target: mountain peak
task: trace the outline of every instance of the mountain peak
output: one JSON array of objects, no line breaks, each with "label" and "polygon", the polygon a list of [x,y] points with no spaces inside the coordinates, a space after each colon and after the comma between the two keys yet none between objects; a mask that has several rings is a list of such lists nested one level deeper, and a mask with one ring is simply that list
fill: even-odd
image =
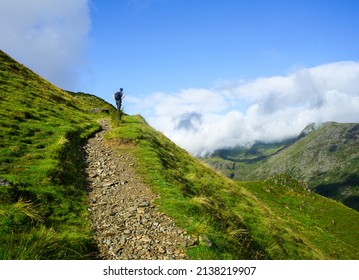
[{"label": "mountain peak", "polygon": [[313,132],[319,128],[323,125],[323,123],[319,123],[311,122],[313,123],[309,123],[301,132],[298,137],[299,138],[301,138]]}]

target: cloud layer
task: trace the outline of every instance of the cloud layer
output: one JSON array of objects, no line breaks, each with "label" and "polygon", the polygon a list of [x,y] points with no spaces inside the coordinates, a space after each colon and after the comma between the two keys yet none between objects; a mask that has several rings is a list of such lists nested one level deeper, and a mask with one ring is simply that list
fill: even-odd
[{"label": "cloud layer", "polygon": [[359,122],[359,63],[351,61],[347,61],[321,65],[316,67],[296,70],[285,76],[279,76],[260,78],[250,81],[220,81],[213,89],[203,89],[193,88],[170,94],[160,92],[154,93],[142,99],[134,99],[130,100],[138,111],[157,129],[161,131],[176,143],[195,155],[204,155],[220,148],[232,147],[238,145],[250,145],[257,141],[272,142],[297,135],[308,123],[329,121],[348,122]]},{"label": "cloud layer", "polygon": [[90,18],[87,0],[34,0],[30,1],[26,0],[2,0],[0,12],[0,43],[2,50],[19,60],[47,79],[59,86],[65,88],[72,88],[78,81],[78,76],[76,71],[80,71],[81,67],[85,65],[85,61],[83,53],[90,27]]}]

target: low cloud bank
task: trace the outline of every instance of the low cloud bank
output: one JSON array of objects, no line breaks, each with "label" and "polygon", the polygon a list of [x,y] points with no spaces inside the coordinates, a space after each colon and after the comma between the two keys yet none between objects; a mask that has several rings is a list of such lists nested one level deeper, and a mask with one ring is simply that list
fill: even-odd
[{"label": "low cloud bank", "polygon": [[83,54],[88,39],[88,35],[90,28],[90,17],[89,13],[88,0],[30,0],[2,0],[0,11],[0,41],[1,49],[6,52],[55,84],[63,88],[71,88],[79,83],[77,71],[84,71],[86,68],[86,61]]},{"label": "low cloud bank", "polygon": [[249,146],[256,141],[272,142],[298,135],[303,128],[309,123],[330,121],[345,122],[359,122],[359,63],[351,61],[326,64],[311,68],[297,70],[285,76],[279,76],[260,78],[249,81],[220,81],[214,88],[208,89],[193,88],[170,94],[161,92],[151,94],[142,99],[132,99],[133,106],[146,117],[150,124],[163,133],[176,143],[193,154],[202,156],[221,148],[233,147],[237,145]]}]

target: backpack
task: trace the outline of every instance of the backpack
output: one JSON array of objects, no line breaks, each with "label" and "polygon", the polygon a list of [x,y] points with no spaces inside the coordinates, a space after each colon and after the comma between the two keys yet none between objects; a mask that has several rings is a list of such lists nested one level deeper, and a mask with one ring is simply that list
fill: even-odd
[{"label": "backpack", "polygon": [[122,96],[122,93],[120,92],[116,92],[115,95],[115,99],[116,101],[121,100]]}]

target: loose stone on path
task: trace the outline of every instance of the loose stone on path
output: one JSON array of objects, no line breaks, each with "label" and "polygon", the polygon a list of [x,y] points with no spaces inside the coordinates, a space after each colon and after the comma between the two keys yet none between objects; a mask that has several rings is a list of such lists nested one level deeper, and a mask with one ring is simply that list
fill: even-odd
[{"label": "loose stone on path", "polygon": [[85,151],[87,167],[85,171],[88,179],[89,209],[92,214],[92,221],[99,253],[99,258],[111,260],[128,260],[132,259],[153,260],[180,259],[187,259],[185,247],[194,245],[196,241],[183,230],[177,227],[170,218],[158,211],[153,202],[156,197],[148,187],[144,185],[139,177],[134,171],[135,160],[128,154],[120,154],[111,146],[107,144],[103,137],[106,131],[110,128],[107,121],[103,121],[101,125],[103,130],[90,139],[84,147]]}]

